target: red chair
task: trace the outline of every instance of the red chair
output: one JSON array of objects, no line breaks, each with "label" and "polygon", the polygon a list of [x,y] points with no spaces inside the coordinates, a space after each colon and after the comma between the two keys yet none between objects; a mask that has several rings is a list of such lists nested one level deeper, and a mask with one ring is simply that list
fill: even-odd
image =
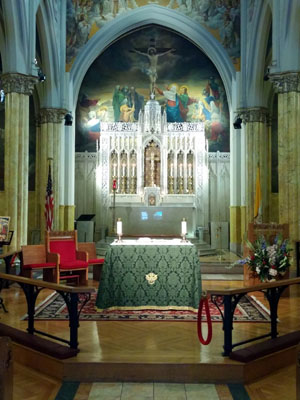
[{"label": "red chair", "polygon": [[78,242],[78,250],[81,251],[86,251],[88,254],[88,264],[93,266],[93,280],[99,281],[100,279],[102,267],[104,263],[105,259],[103,258],[97,258],[96,251],[96,247],[94,242]]},{"label": "red chair", "polygon": [[80,285],[87,285],[88,279],[88,256],[86,251],[77,251],[77,231],[47,231],[45,235],[47,258],[47,262],[57,262],[58,268],[58,284],[61,280],[76,279]]},{"label": "red chair", "polygon": [[33,271],[38,270],[43,270],[43,280],[46,281],[57,283],[57,264],[55,261],[51,262],[46,262],[46,250],[44,244],[37,245],[27,245],[21,246],[20,260],[21,260],[21,274],[19,275],[33,279]]}]

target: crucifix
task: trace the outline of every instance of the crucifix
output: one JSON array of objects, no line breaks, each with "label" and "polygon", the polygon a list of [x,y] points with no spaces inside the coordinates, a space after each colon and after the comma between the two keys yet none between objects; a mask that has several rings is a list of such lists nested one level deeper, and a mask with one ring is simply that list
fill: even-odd
[{"label": "crucifix", "polygon": [[159,176],[158,165],[160,161],[160,158],[159,149],[155,143],[151,142],[145,150],[145,185],[146,187],[150,187],[159,186]]}]

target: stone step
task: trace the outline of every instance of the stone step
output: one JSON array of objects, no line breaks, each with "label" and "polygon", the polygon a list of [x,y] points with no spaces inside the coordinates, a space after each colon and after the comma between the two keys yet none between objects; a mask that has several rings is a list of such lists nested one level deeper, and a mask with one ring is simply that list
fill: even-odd
[{"label": "stone step", "polygon": [[227,262],[220,262],[222,263],[214,262],[202,262],[200,257],[201,271],[201,273],[210,274],[223,274],[234,275],[238,274],[242,275],[244,274],[244,270],[242,265],[238,265],[231,268],[231,264]]}]

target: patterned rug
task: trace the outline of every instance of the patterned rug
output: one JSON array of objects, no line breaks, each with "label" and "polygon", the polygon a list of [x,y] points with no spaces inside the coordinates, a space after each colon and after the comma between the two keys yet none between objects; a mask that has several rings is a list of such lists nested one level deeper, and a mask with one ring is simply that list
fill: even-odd
[{"label": "patterned rug", "polygon": [[[154,310],[150,309],[136,310],[108,310],[100,312],[96,310],[95,306],[96,294],[92,294],[91,300],[86,304],[81,312],[80,317],[80,321],[186,321],[197,321],[197,312],[182,310]],[[238,322],[265,322],[270,321],[269,313],[254,297],[244,296],[240,301],[235,311],[234,320]],[[36,307],[35,320],[68,320],[68,312],[63,298],[58,293],[54,293]],[[215,305],[209,300],[210,315],[213,322],[221,322],[222,320],[220,313]],[[28,319],[26,315],[21,319]],[[204,315],[201,320],[205,320]]]}]

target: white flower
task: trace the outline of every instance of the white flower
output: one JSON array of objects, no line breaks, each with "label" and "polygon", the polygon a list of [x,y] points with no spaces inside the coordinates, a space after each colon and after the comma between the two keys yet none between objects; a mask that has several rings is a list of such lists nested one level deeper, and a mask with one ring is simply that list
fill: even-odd
[{"label": "white flower", "polygon": [[260,274],[261,269],[259,268],[261,267],[256,267],[256,273],[259,274]]},{"label": "white flower", "polygon": [[275,277],[278,273],[279,272],[275,269],[271,268],[269,270],[269,275]]}]

